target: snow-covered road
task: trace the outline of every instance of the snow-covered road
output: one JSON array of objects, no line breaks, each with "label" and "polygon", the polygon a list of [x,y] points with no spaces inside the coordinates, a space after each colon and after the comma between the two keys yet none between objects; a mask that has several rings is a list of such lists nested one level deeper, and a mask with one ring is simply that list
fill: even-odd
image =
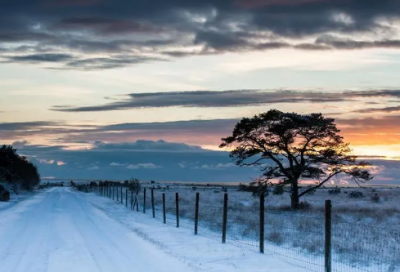
[{"label": "snow-covered road", "polygon": [[36,195],[0,212],[0,270],[10,272],[90,272],[163,271],[193,271],[191,267],[177,259],[165,253],[157,247],[123,226],[87,201],[83,194],[76,192],[69,188],[54,188]]}]

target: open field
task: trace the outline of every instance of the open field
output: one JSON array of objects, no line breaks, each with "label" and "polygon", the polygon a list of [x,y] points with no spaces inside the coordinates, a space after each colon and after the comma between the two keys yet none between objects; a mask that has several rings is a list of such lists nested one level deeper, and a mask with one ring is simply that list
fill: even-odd
[{"label": "open field", "polygon": [[[332,243],[334,271],[400,271],[400,208],[397,203],[400,196],[400,188],[342,188],[339,193],[333,194],[331,188],[320,189],[313,194],[303,197],[302,201],[307,202],[306,209],[296,212],[291,211],[289,207],[290,200],[288,192],[281,195],[274,195],[270,193],[265,199],[265,251],[274,253],[291,263],[316,271],[323,271],[324,259],[324,207],[326,198],[332,200]],[[199,231],[220,240],[222,224],[223,189],[213,186],[199,186],[193,187],[180,185],[167,187],[160,184],[162,189],[155,189],[155,198],[156,212],[161,218],[162,210],[162,192],[166,197],[166,203],[167,219],[171,224],[175,224],[175,192],[179,192],[179,213],[186,227],[193,228],[195,193],[200,192]],[[256,251],[259,249],[259,198],[247,192],[242,192],[233,187],[225,187],[229,197],[228,208],[227,242]],[[357,198],[349,197],[355,191],[362,192],[363,197]],[[146,207],[151,208],[150,198],[148,195]],[[139,203],[143,203],[143,196],[139,193]],[[153,184],[155,188],[160,188],[158,185]]]}]

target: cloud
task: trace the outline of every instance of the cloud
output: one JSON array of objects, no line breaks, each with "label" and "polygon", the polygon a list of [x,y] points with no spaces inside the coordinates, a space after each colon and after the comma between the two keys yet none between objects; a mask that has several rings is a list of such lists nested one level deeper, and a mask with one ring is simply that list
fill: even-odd
[{"label": "cloud", "polygon": [[[50,0],[22,0],[3,3],[0,10],[0,25],[8,25],[0,30],[0,48],[7,48],[1,56],[2,60],[23,63],[41,63],[58,65],[65,69],[108,69],[143,63],[149,61],[161,61],[163,56],[178,57],[190,55],[213,54],[286,48],[293,48],[301,50],[324,50],[328,49],[357,50],[372,48],[399,48],[399,35],[397,27],[400,15],[400,3],[396,0],[383,0],[378,2],[371,0],[362,1],[344,0],[340,1],[318,0],[217,0],[195,0],[191,1],[157,0],[149,2],[116,0],[87,0],[83,1],[71,0],[54,1]],[[320,36],[336,34],[336,39],[324,40]],[[122,61],[116,55],[127,55],[126,62]],[[29,48],[29,56],[19,50]],[[79,59],[70,62],[71,56]],[[83,51],[86,55],[84,59],[80,55]],[[61,56],[68,51],[71,55]],[[139,56],[147,59],[138,61]]]},{"label": "cloud", "polygon": [[161,166],[158,166],[152,163],[141,163],[139,164],[130,164],[125,168],[130,169],[154,169],[161,168]]},{"label": "cloud", "polygon": [[73,61],[66,63],[66,68],[75,68],[85,70],[93,70],[108,69],[127,66],[146,62],[158,60],[158,61],[162,61],[164,59],[159,58],[140,56],[114,56],[116,57],[100,58],[86,58]]},{"label": "cloud", "polygon": [[[119,152],[135,151],[146,152],[167,152],[165,153],[172,152],[200,152],[205,151],[201,147],[188,145],[183,143],[174,143],[168,142],[161,140],[157,141],[141,140],[137,140],[136,142],[130,143],[114,143],[98,142],[94,144],[93,150],[105,151],[106,150],[110,152],[112,151]],[[115,162],[114,165],[118,165]]]},{"label": "cloud", "polygon": [[54,162],[54,160],[51,160],[39,159],[39,163],[44,164],[53,164]]},{"label": "cloud", "polygon": [[352,112],[361,113],[380,113],[378,112],[386,113],[399,112],[400,110],[400,106],[391,106],[393,107],[376,108],[368,108],[354,111]]},{"label": "cloud", "polygon": [[186,107],[219,107],[242,106],[261,104],[286,103],[313,102],[337,102],[347,99],[334,93],[309,92],[279,91],[267,92],[260,90],[240,90],[232,91],[202,91],[180,92],[150,93],[137,93],[128,95],[128,99],[123,101],[110,103],[105,105],[81,107],[66,107],[56,106],[51,109],[55,111],[72,112],[105,111],[118,110],[134,108],[159,107],[171,107],[175,106]]},{"label": "cloud", "polygon": [[52,126],[59,126],[62,124],[61,123],[49,121],[35,121],[33,122],[14,122],[4,123],[0,123],[0,131],[10,131],[23,130],[27,130]]},{"label": "cloud", "polygon": [[108,165],[113,166],[117,166],[126,165],[124,164],[118,163],[114,162],[113,162]]},{"label": "cloud", "polygon": [[400,90],[387,90],[332,92],[308,91],[274,90],[276,91],[251,90],[226,90],[224,91],[202,91],[180,92],[144,93],[133,93],[127,95],[127,99],[102,105],[95,106],[73,107],[53,106],[52,111],[73,112],[85,112],[104,111],[123,110],[137,108],[164,107],[232,107],[267,104],[288,103],[302,103],[306,102],[313,103],[322,103],[348,101],[354,99],[368,97],[400,97]]},{"label": "cloud", "polygon": [[10,62],[16,62],[37,63],[45,63],[50,62],[48,63],[58,62],[62,62],[70,60],[74,58],[72,55],[66,54],[53,54],[47,53],[45,54],[34,54],[30,55],[14,56],[7,56],[4,58]]}]

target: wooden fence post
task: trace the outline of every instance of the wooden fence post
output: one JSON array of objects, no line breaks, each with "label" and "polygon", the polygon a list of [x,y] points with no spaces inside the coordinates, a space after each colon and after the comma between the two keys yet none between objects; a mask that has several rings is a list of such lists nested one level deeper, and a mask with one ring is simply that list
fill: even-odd
[{"label": "wooden fence post", "polygon": [[265,200],[265,196],[264,192],[261,192],[260,199],[260,210],[259,208],[260,216],[260,226],[259,241],[259,245],[260,253],[264,253],[265,234],[265,204],[264,206]]},{"label": "wooden fence post", "polygon": [[166,224],[166,208],[165,197],[165,193],[163,193],[162,196],[163,212],[163,223]]},{"label": "wooden fence post", "polygon": [[179,228],[179,195],[177,191],[175,195],[176,212],[176,227]]},{"label": "wooden fence post", "polygon": [[128,188],[126,188],[126,204],[125,202],[127,208],[128,206]]},{"label": "wooden fence post", "polygon": [[119,202],[119,190],[117,186],[116,189],[117,202]]},{"label": "wooden fence post", "polygon": [[137,212],[139,212],[139,199],[138,198],[139,190],[137,190],[135,198]]},{"label": "wooden fence post", "polygon": [[143,213],[146,213],[146,188],[144,188],[144,192],[143,195],[144,193],[143,198]]},{"label": "wooden fence post", "polygon": [[112,193],[112,198],[114,201],[115,197],[115,190],[116,186],[114,183]]},{"label": "wooden fence post", "polygon": [[222,243],[226,243],[226,239],[227,225],[227,220],[228,202],[228,195],[226,192],[224,195],[223,216],[223,220],[222,231]]},{"label": "wooden fence post", "polygon": [[198,228],[199,212],[199,192],[196,193],[195,211],[195,220],[194,233],[196,236],[198,232]]},{"label": "wooden fence post", "polygon": [[131,194],[130,199],[131,199],[130,204],[131,209],[133,210],[134,209],[133,202],[133,190],[131,190]]},{"label": "wooden fence post", "polygon": [[331,244],[331,237],[332,239],[331,233],[331,229],[332,225],[331,220],[331,206],[332,208],[331,200],[326,200],[325,205],[325,272],[330,272],[332,271],[332,267],[331,252],[332,251]]},{"label": "wooden fence post", "polygon": [[152,215],[154,219],[155,217],[155,211],[154,196],[154,190],[152,187],[151,192],[151,199],[152,211]]},{"label": "wooden fence post", "polygon": [[123,187],[121,184],[120,189],[120,199],[122,205],[123,203]]}]

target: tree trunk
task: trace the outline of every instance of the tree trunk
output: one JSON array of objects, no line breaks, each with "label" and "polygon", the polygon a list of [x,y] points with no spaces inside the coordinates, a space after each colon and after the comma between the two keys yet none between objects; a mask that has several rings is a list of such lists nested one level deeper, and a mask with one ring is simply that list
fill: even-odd
[{"label": "tree trunk", "polygon": [[291,182],[292,186],[291,197],[291,208],[294,210],[298,210],[299,208],[299,193],[298,180],[295,180]]}]

